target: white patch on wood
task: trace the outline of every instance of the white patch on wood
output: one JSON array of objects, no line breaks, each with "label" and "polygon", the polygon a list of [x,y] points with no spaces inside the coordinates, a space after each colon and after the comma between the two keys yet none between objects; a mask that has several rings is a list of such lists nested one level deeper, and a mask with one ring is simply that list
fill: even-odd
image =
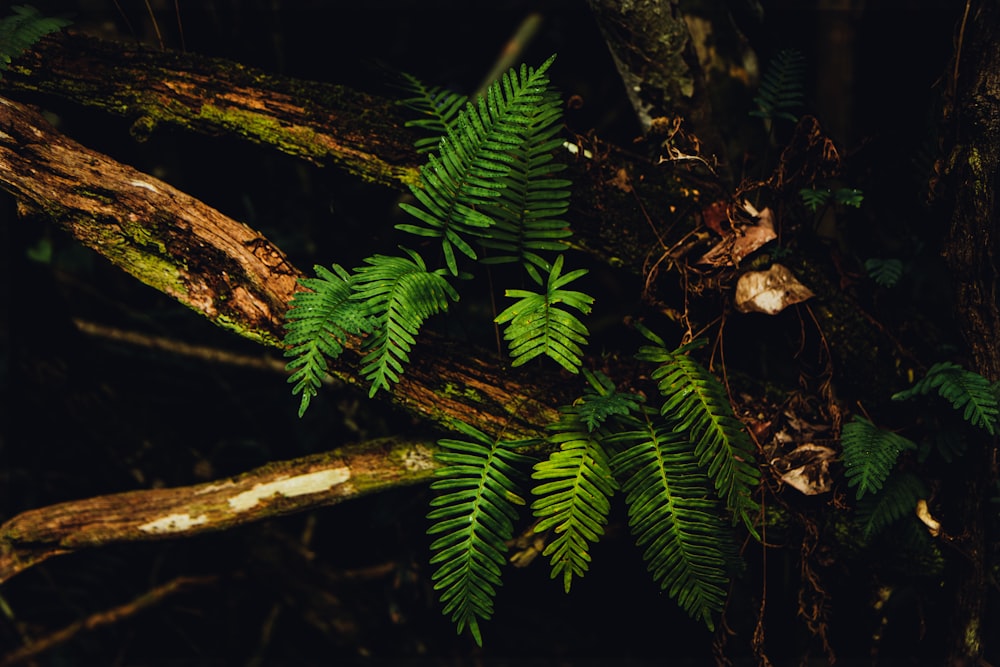
[{"label": "white patch on wood", "polygon": [[194,495],[201,495],[230,488],[236,486],[235,482],[229,481],[216,484],[210,484],[207,486],[196,491]]},{"label": "white patch on wood", "polygon": [[433,454],[427,447],[420,445],[416,445],[406,450],[402,462],[405,469],[411,472],[418,472],[436,467]]},{"label": "white patch on wood", "polygon": [[346,467],[325,470],[279,479],[275,481],[256,485],[251,489],[229,499],[229,505],[236,512],[250,510],[263,500],[276,496],[292,497],[317,493],[328,490],[350,478],[350,470]]},{"label": "white patch on wood", "polygon": [[156,194],[160,194],[160,191],[153,185],[147,182],[139,180],[131,180],[130,184],[136,187],[146,189]]},{"label": "white patch on wood", "polygon": [[208,517],[205,515],[194,517],[186,513],[182,514],[178,513],[164,516],[160,518],[139,526],[139,530],[149,533],[163,533],[184,532],[198,525],[204,524],[208,522]]}]

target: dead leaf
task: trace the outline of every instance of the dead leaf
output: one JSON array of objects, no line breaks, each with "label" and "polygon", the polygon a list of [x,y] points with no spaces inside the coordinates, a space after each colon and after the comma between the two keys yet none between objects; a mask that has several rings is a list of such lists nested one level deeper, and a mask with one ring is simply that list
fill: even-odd
[{"label": "dead leaf", "polygon": [[929,534],[933,537],[939,537],[941,530],[941,523],[931,515],[927,501],[924,498],[917,501],[916,513],[918,518],[924,523],[928,530]]},{"label": "dead leaf", "polygon": [[758,312],[774,315],[791,305],[802,302],[814,296],[813,292],[799,282],[789,269],[779,264],[774,264],[766,271],[751,271],[744,274],[738,280],[735,295],[735,305],[740,312]]},{"label": "dead leaf", "polygon": [[835,451],[831,448],[809,443],[805,443],[784,456],[773,459],[770,464],[780,475],[780,479],[805,495],[815,495],[828,492],[832,489],[832,476],[829,470],[830,461],[835,457]]},{"label": "dead leaf", "polygon": [[773,214],[770,208],[766,208],[759,212],[753,211],[755,218],[755,224],[741,225],[726,233],[726,237],[703,255],[698,261],[703,264],[709,264],[715,266],[738,266],[741,260],[777,237],[774,227]]}]

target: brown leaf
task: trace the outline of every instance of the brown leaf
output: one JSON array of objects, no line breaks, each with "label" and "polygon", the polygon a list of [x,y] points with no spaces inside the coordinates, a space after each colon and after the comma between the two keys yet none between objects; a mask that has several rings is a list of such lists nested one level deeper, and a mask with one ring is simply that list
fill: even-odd
[{"label": "brown leaf", "polygon": [[798,281],[789,269],[779,264],[774,264],[766,271],[750,271],[740,277],[736,286],[735,305],[740,312],[759,312],[772,315],[778,313],[788,306],[807,300],[815,295]]},{"label": "brown leaf", "polygon": [[832,489],[832,477],[829,470],[830,461],[835,457],[835,451],[830,448],[810,443],[806,443],[798,447],[790,453],[772,460],[771,465],[779,474],[782,481],[806,495],[815,495],[828,492]]}]

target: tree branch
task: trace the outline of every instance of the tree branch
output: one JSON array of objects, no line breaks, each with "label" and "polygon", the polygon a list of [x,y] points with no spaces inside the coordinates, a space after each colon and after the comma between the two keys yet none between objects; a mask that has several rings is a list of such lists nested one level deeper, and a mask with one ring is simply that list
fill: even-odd
[{"label": "tree branch", "polygon": [[330,452],[269,464],[235,477],[192,486],[134,491],[94,497],[26,511],[0,525],[0,583],[49,558],[87,548],[130,542],[177,538],[218,531],[266,519],[333,504],[392,487],[422,483],[431,479],[438,465],[433,457],[437,445],[428,441],[388,438],[338,448]]}]

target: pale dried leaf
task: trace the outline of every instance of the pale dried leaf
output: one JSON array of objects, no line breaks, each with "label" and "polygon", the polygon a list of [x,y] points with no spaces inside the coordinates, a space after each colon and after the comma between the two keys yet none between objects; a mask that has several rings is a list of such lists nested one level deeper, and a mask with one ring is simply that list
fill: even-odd
[{"label": "pale dried leaf", "polygon": [[738,310],[742,312],[759,312],[774,315],[791,305],[802,302],[814,296],[813,292],[799,282],[788,268],[782,265],[775,264],[765,271],[751,271],[744,274],[739,278],[736,288],[735,303]]},{"label": "pale dried leaf", "polygon": [[828,492],[832,489],[832,476],[829,469],[830,463],[835,456],[835,450],[809,442],[798,447],[790,453],[772,460],[771,465],[780,476],[780,480],[806,495],[816,495]]}]

